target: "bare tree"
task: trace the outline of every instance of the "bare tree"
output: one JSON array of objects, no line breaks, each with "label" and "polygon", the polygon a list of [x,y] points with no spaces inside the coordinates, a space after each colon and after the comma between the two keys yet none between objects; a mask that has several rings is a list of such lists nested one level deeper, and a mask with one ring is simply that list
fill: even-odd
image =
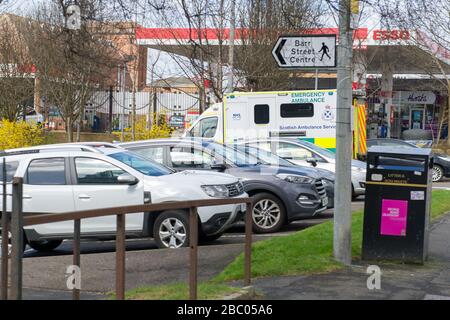
[{"label": "bare tree", "polygon": [[[373,5],[379,12],[383,23],[390,28],[396,28],[412,30],[410,43],[411,47],[411,53],[415,58],[410,62],[420,68],[445,90],[447,95],[447,100],[441,111],[441,120],[439,124],[439,135],[436,140],[439,142],[441,131],[445,120],[448,124],[448,115],[450,108],[450,2],[447,0],[382,0]],[[450,136],[448,136],[447,143],[450,147]]]},{"label": "bare tree", "polygon": [[271,50],[279,35],[290,34],[299,34],[307,32],[311,28],[321,27],[323,23],[323,18],[327,13],[327,9],[322,1],[300,0],[282,0],[278,1],[266,0],[248,0],[241,6],[240,19],[241,28],[238,32],[243,44],[237,48],[236,59],[236,66],[238,77],[246,90],[255,90],[290,89],[292,81],[291,72],[279,70],[272,58]]},{"label": "bare tree", "polygon": [[[172,45],[168,45],[162,40],[159,44],[159,48],[169,53],[179,70],[197,86],[200,98],[200,112],[204,109],[206,103],[207,89],[216,100],[221,101],[224,91],[224,69],[226,62],[226,41],[227,37],[225,29],[228,25],[229,18],[228,13],[229,1],[221,0],[216,1],[210,0],[174,0],[168,2],[156,12],[160,25],[166,28],[180,49],[176,51]],[[178,33],[178,27],[188,31],[183,34]]]},{"label": "bare tree", "polygon": [[95,20],[97,13],[96,1],[85,0],[77,2],[81,9],[83,23],[80,23],[79,28],[74,29],[68,28],[65,24],[70,14],[68,7],[73,2],[62,0],[53,0],[52,4],[41,6],[35,14],[34,20],[30,20],[27,36],[27,42],[40,82],[42,91],[46,98],[48,104],[56,106],[65,124],[68,142],[73,141],[73,127],[82,120],[86,104],[91,97],[94,91],[107,86],[107,76],[111,75],[113,68],[117,64],[112,47],[99,36],[102,25]]},{"label": "bare tree", "polygon": [[21,30],[23,26],[23,20],[19,17],[8,14],[0,15],[0,110],[0,119],[7,119],[10,121],[16,121],[22,113],[23,116],[28,103],[33,100],[34,82],[31,74],[33,70],[30,58],[25,47],[20,44],[23,43],[21,36]]},{"label": "bare tree", "polygon": [[[206,94],[206,83],[214,99],[221,102],[225,90],[224,79],[228,66],[228,29],[230,25],[230,9],[231,1],[223,0],[176,0],[160,2],[154,0],[154,8],[158,8],[156,15],[161,26],[168,29],[177,46],[167,45],[163,39],[159,44],[159,48],[170,53],[172,58],[184,75],[193,81],[198,87],[202,107]],[[283,33],[299,33],[306,29],[321,26],[328,9],[323,1],[303,0],[283,0],[279,1],[265,0],[246,0],[237,2],[239,15],[237,14],[238,26],[235,34],[242,43],[236,47],[235,62],[232,67],[243,90],[264,90],[288,88],[292,81],[289,72],[281,71],[277,68],[271,55],[271,50],[278,36]],[[178,28],[183,28],[187,31],[181,35]]]}]

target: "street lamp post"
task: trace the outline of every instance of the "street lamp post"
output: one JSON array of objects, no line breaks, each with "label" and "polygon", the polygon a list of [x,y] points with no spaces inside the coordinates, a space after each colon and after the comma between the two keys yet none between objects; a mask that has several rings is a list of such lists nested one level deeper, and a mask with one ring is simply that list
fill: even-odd
[{"label": "street lamp post", "polygon": [[336,194],[335,200],[334,229],[334,258],[346,265],[351,265],[351,198],[352,194],[351,183],[351,165],[352,143],[351,118],[352,90],[352,49],[353,44],[352,31],[350,24],[350,6],[351,0],[339,0],[339,34],[338,57],[337,86],[338,99],[337,101],[336,138],[337,142],[336,159],[336,174],[335,185],[340,190]]},{"label": "street lamp post", "polygon": [[236,0],[232,0],[231,5],[231,14],[230,33],[229,42],[230,40],[229,47],[229,56],[228,58],[229,60],[228,65],[229,63],[228,78],[227,89],[227,93],[232,93],[234,89],[234,61],[235,29],[236,21],[235,17],[236,5]]}]

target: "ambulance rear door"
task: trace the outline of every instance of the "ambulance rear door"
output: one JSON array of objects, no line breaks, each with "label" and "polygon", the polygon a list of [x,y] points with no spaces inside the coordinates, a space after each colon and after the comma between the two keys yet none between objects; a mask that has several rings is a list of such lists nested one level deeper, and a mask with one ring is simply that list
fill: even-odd
[{"label": "ambulance rear door", "polygon": [[247,131],[246,136],[249,140],[252,139],[266,138],[270,137],[272,131],[278,131],[278,118],[276,104],[276,94],[260,94],[248,98],[248,105],[247,107],[250,113],[248,130]]},{"label": "ambulance rear door", "polygon": [[246,107],[247,103],[247,97],[245,96],[235,94],[231,94],[226,96],[223,107],[223,129],[224,143],[228,144],[240,141],[243,141],[244,133],[248,127],[249,117],[248,111]]}]

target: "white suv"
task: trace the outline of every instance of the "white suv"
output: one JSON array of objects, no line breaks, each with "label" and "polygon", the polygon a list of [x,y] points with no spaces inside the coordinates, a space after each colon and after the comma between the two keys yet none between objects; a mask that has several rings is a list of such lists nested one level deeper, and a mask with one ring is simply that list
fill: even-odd
[{"label": "white suv", "polygon": [[[11,181],[14,175],[24,177],[23,196],[23,212],[55,213],[133,205],[145,203],[156,203],[205,199],[225,197],[246,197],[242,184],[237,178],[229,175],[210,172],[186,172],[175,173],[169,169],[125,150],[110,148],[107,153],[91,152],[76,150],[39,149],[19,152],[8,152],[4,155],[7,165],[7,181]],[[130,214],[126,218],[126,229],[128,237],[153,237],[160,248],[177,248],[189,245],[189,220],[187,211],[168,210],[163,212]],[[206,240],[215,240],[245,212],[245,205],[224,205],[198,208],[199,220],[201,222],[200,237]],[[42,251],[49,251],[60,245],[62,241],[73,237],[73,221],[62,222],[24,227],[25,239],[32,248]],[[115,236],[116,224],[115,216],[82,219],[81,228],[81,238],[110,239]],[[0,153],[0,167],[3,160]],[[4,179],[0,172],[0,181]]]}]

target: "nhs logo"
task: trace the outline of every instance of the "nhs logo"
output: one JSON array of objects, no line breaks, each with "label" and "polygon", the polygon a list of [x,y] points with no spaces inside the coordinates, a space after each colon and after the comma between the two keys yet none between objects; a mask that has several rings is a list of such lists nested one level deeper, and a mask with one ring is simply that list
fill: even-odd
[{"label": "nhs logo", "polygon": [[242,120],[241,119],[241,114],[239,113],[235,113],[232,115],[232,119],[236,121]]}]

